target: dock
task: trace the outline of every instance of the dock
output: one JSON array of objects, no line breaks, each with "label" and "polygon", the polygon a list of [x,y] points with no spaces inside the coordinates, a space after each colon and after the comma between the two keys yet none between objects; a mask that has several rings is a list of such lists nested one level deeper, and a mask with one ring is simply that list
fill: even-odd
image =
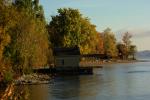
[{"label": "dock", "polygon": [[55,67],[43,68],[33,69],[33,71],[37,73],[50,74],[66,75],[92,75],[93,73],[93,69],[96,68],[102,68],[102,66],[97,66],[93,67],[89,66],[81,66],[79,67]]}]

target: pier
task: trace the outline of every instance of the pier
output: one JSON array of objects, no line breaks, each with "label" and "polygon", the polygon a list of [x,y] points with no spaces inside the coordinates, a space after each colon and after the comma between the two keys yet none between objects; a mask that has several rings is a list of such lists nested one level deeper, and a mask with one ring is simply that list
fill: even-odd
[{"label": "pier", "polygon": [[35,68],[32,70],[36,73],[52,74],[54,74],[57,75],[55,74],[62,75],[88,75],[93,74],[93,69],[96,68],[102,68],[102,66],[94,66],[96,67],[89,66],[86,66],[82,67],[54,67],[40,68]]}]

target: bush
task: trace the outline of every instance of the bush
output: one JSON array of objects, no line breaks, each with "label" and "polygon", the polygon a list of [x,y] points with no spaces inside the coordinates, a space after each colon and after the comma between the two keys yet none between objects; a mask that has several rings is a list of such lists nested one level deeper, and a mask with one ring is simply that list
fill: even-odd
[{"label": "bush", "polygon": [[6,72],[4,74],[4,83],[8,83],[12,82],[13,78],[13,73],[10,71]]}]

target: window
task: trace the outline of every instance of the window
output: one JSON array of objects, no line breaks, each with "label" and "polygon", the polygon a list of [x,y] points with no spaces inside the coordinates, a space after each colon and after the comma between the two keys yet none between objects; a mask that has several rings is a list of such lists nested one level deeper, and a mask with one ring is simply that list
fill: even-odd
[{"label": "window", "polygon": [[64,65],[64,58],[62,61],[62,65]]}]

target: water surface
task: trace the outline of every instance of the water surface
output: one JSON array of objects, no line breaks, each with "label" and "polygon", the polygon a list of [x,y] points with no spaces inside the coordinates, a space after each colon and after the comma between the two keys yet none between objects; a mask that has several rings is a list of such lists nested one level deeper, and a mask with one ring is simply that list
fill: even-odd
[{"label": "water surface", "polygon": [[56,77],[52,80],[52,84],[38,85],[30,85],[25,87],[27,87],[30,94],[28,99],[35,100],[150,100],[150,62],[137,62],[139,63],[135,63],[115,64],[106,64],[103,69],[95,69],[93,75],[72,76],[64,77]]}]

